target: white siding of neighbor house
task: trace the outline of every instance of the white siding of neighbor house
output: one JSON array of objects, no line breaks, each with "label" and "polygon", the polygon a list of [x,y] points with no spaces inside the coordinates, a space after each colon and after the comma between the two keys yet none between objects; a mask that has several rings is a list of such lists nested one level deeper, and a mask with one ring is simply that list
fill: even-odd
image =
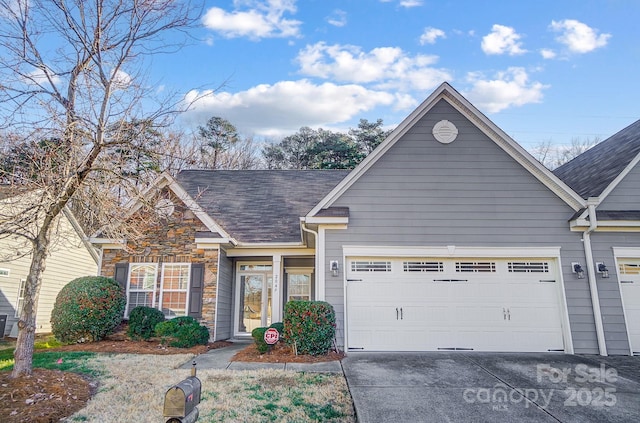
[{"label": "white siding of neighbor house", "polygon": [[598,210],[617,210],[621,211],[636,210],[640,210],[640,164],[636,164],[635,166],[604,200],[598,207]]},{"label": "white siding of neighbor house", "polygon": [[[598,353],[598,347],[587,279],[577,279],[571,271],[571,261],[585,262],[581,233],[570,233],[568,221],[575,212],[571,208],[500,148],[446,101],[441,100],[332,205],[350,207],[348,230],[326,230],[326,266],[332,260],[340,260],[340,274],[336,278],[325,268],[326,299],[335,306],[338,319],[338,340],[344,340],[344,280],[343,245],[412,246],[541,247],[561,247],[562,269],[574,349],[575,353]],[[436,141],[431,132],[434,124],[444,118],[455,124],[459,132],[457,139],[450,144],[444,145]]]},{"label": "white siding of neighbor house", "polygon": [[226,251],[220,247],[219,252],[217,295],[216,322],[216,327],[214,340],[223,340],[231,338],[233,334],[233,321],[232,317],[233,309],[233,261],[227,257]]},{"label": "white siding of neighbor house", "polygon": [[[40,292],[36,322],[36,333],[51,333],[50,317],[57,296],[62,287],[75,278],[83,276],[96,276],[98,266],[77,233],[65,217],[63,217],[58,230],[54,233],[50,256],[47,259]],[[30,265],[30,255],[8,262],[0,263],[0,268],[10,268],[10,278],[0,277],[0,314],[7,314],[8,316],[5,334],[9,335],[13,326],[17,321],[15,315],[20,279],[26,279]],[[3,238],[0,242],[0,249],[4,252],[15,248],[15,242]]]}]

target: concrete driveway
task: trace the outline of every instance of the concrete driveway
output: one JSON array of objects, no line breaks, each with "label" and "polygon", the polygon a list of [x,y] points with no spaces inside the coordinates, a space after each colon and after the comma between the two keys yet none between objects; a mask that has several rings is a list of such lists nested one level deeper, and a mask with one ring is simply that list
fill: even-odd
[{"label": "concrete driveway", "polygon": [[493,422],[640,422],[640,357],[607,357],[554,354],[533,354],[436,352],[432,353],[352,353],[343,360],[343,369],[355,404],[358,421],[362,423],[383,422]]}]

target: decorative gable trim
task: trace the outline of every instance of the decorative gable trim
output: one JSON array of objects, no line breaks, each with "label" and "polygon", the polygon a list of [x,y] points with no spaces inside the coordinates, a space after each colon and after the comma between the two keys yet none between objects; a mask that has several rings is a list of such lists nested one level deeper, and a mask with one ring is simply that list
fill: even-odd
[{"label": "decorative gable trim", "polygon": [[585,201],[567,185],[535,159],[515,141],[500,129],[446,82],[441,85],[417,108],[383,141],[381,145],[368,156],[342,181],[308,213],[306,217],[313,217],[321,210],[329,207],[370,168],[423,117],[432,109],[439,100],[444,99],[474,124],[486,135],[548,188],[557,195],[576,212],[585,207]]}]

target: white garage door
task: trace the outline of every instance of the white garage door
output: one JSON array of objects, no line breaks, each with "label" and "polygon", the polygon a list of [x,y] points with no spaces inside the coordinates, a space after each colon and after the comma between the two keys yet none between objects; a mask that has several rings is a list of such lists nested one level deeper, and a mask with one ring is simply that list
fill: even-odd
[{"label": "white garage door", "polygon": [[351,257],[347,260],[347,326],[349,351],[426,351],[449,350],[510,351],[564,351],[558,290],[559,282],[554,261],[546,259],[475,259],[383,258]]},{"label": "white garage door", "polygon": [[620,282],[628,332],[629,332],[631,347],[633,354],[640,355],[640,259],[619,259],[618,261]]}]

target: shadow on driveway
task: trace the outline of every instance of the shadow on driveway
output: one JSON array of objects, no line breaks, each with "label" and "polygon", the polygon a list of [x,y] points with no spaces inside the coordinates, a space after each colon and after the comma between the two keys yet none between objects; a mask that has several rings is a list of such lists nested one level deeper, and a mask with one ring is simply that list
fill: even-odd
[{"label": "shadow on driveway", "polygon": [[466,353],[434,352],[430,353],[351,353],[343,361],[344,372],[355,404],[358,421],[362,423],[385,422],[580,422],[640,422],[640,357],[608,357],[555,354],[496,353]]}]

